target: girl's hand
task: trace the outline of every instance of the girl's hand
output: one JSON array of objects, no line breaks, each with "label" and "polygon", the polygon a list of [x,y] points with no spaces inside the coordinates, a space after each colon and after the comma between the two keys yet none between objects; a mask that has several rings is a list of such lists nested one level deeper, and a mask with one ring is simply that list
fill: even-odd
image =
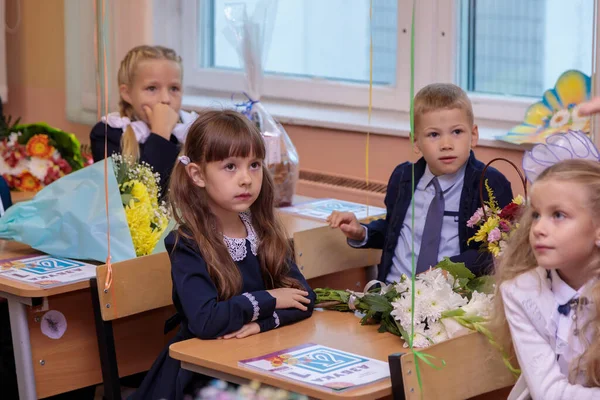
[{"label": "girl's hand", "polygon": [[276,309],[296,308],[302,311],[307,311],[307,307],[303,304],[310,304],[310,299],[307,298],[308,294],[306,291],[292,288],[277,288],[279,289],[267,290],[268,293],[276,299]]},{"label": "girl's hand", "polygon": [[332,228],[338,228],[345,234],[347,238],[360,242],[364,240],[365,236],[365,229],[358,221],[354,213],[350,212],[345,212],[333,211],[331,215],[327,219],[327,221]]},{"label": "girl's hand", "polygon": [[222,338],[225,339],[237,338],[238,339],[244,338],[252,335],[260,333],[260,326],[256,322],[252,322],[245,325],[237,331],[228,334],[223,336]]},{"label": "girl's hand", "polygon": [[145,105],[143,108],[147,116],[150,126],[152,132],[168,140],[170,139],[171,133],[179,119],[178,113],[169,106],[162,103],[157,103],[151,108]]}]

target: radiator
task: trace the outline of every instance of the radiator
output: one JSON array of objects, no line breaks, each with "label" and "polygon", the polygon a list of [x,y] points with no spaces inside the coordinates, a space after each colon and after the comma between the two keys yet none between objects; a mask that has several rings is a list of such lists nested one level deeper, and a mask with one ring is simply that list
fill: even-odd
[{"label": "radiator", "polygon": [[333,198],[381,207],[384,207],[384,199],[387,188],[387,185],[381,182],[371,181],[367,184],[366,180],[348,177],[340,175],[319,172],[308,170],[300,170],[298,184],[295,192],[300,195],[317,198]]}]

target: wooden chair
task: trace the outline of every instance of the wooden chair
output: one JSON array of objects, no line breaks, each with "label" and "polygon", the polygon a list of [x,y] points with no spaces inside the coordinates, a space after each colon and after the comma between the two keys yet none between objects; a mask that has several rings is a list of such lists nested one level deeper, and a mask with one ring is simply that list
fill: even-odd
[{"label": "wooden chair", "polygon": [[90,279],[91,291],[104,388],[104,398],[111,400],[121,398],[117,360],[112,322],[118,319],[171,305],[172,301],[172,285],[170,260],[166,252],[150,255],[112,264],[112,284],[109,290],[104,290],[108,269],[105,264],[96,268],[96,277]]},{"label": "wooden chair", "polygon": [[414,355],[410,353],[401,353],[389,355],[389,361],[393,396],[393,400],[434,399],[459,400],[468,399],[505,388],[510,387],[515,384],[515,378],[504,364],[500,355],[489,343],[486,337],[475,332],[443,342],[420,351],[435,357],[434,364],[441,365],[441,360],[445,361],[445,366],[438,370],[427,365],[423,362],[419,361],[420,372],[422,384],[422,391],[419,387],[415,364]]}]

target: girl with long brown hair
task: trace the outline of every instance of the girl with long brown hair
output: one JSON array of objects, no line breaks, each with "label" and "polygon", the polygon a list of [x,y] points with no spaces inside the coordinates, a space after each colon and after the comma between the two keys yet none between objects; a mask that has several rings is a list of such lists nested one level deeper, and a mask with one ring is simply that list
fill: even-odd
[{"label": "girl with long brown hair", "polygon": [[[201,339],[240,339],[304,319],[311,315],[316,297],[295,264],[291,260],[292,253],[284,229],[274,214],[274,189],[272,179],[264,164],[265,146],[261,135],[255,125],[242,115],[234,111],[211,110],[201,113],[190,129],[185,144],[172,173],[168,198],[179,227],[164,240],[171,259],[173,286],[173,300],[179,316],[180,329],[174,341],[197,337]],[[168,357],[168,347],[155,363],[136,395],[139,399],[178,399],[192,380],[191,373],[180,369],[179,362]]]},{"label": "girl with long brown hair", "polygon": [[600,162],[587,160],[570,160],[558,163],[545,170],[533,184],[529,203],[521,219],[519,227],[512,236],[496,270],[496,285],[495,310],[492,326],[498,340],[512,356],[516,355],[522,374],[508,399],[600,399]]},{"label": "girl with long brown hair", "polygon": [[134,161],[144,161],[153,167],[160,175],[162,193],[165,194],[171,170],[190,126],[197,116],[194,112],[190,113],[181,110],[182,96],[182,68],[181,59],[174,50],[165,47],[143,45],[132,48],[121,62],[118,73],[119,105],[119,112],[110,113],[94,126],[90,135],[92,153],[94,161],[103,160],[105,153],[105,139],[108,145],[108,156],[118,152]]}]

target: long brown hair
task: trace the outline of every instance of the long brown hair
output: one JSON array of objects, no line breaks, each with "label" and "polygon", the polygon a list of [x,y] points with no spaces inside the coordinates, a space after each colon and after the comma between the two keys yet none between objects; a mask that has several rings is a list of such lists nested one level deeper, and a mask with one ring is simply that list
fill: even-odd
[{"label": "long brown hair", "polygon": [[[129,51],[121,62],[118,73],[118,86],[125,85],[132,86],[139,63],[146,60],[167,60],[177,62],[182,70],[182,66],[181,57],[172,49],[160,46],[154,46],[142,45],[133,48]],[[139,146],[134,131],[129,125],[121,137],[121,153],[135,160],[139,159]],[[119,112],[122,117],[126,116],[132,120],[135,119],[133,106],[127,102],[121,97],[119,101]]]},{"label": "long brown hair", "polygon": [[[519,228],[513,233],[496,269],[495,276],[496,289],[493,318],[490,326],[496,339],[503,348],[507,350],[514,362],[515,356],[500,290],[501,283],[514,279],[523,273],[538,267],[529,239],[529,235],[533,220],[531,206],[528,205],[519,222]],[[580,271],[585,274],[589,273],[591,278],[596,278],[595,283],[587,289],[584,295],[591,298],[594,309],[591,313],[592,318],[584,324],[583,328],[579,332],[579,338],[586,346],[585,352],[573,362],[570,368],[569,378],[572,384],[576,375],[581,371],[585,371],[586,386],[600,386],[600,278],[600,250],[596,247],[596,259],[589,271]],[[592,219],[596,224],[600,224],[600,163],[596,161],[578,160],[569,160],[555,164],[544,171],[534,183],[553,180],[578,183],[587,194],[589,201],[586,205]],[[592,341],[587,343],[586,334],[591,332]]]},{"label": "long brown hair", "polygon": [[[168,199],[175,219],[179,226],[177,230],[177,239],[186,238],[195,242],[205,261],[211,278],[217,288],[219,300],[225,300],[240,293],[242,288],[242,278],[239,270],[230,255],[224,242],[218,219],[210,209],[206,189],[195,185],[181,162],[176,162],[171,175]],[[264,161],[266,151],[262,137],[256,126],[238,112],[227,110],[210,110],[201,113],[190,129],[181,153],[203,168],[210,162],[221,161],[229,157],[245,157],[254,156]],[[274,183],[268,170],[263,163],[263,177],[262,186],[257,199],[251,206],[252,224],[259,239],[258,253],[263,279],[267,289],[286,287],[302,288],[299,282],[287,276],[290,266],[291,249],[283,227],[274,212]]]}]

